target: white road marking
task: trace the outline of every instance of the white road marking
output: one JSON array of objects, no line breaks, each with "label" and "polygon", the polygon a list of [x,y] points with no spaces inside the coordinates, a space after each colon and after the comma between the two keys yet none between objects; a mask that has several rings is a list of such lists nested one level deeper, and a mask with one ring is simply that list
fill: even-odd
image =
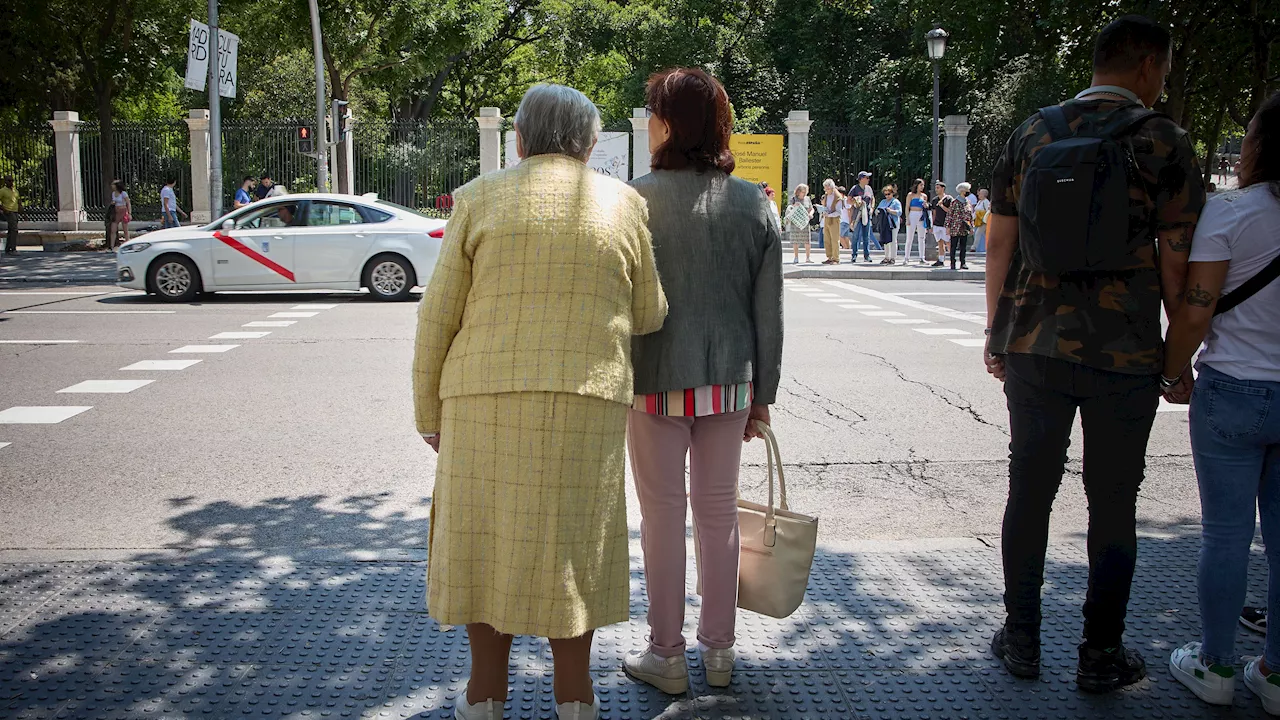
[{"label": "white road marking", "polygon": [[9,442],[0,442],[0,449],[7,447],[12,444]]},{"label": "white road marking", "polygon": [[948,341],[964,347],[985,347],[986,343],[986,338],[962,338],[960,339],[951,339]]},{"label": "white road marking", "polygon": [[252,331],[250,332],[237,331],[233,332],[222,332],[209,337],[210,340],[249,339],[259,339],[271,334],[271,331]]},{"label": "white road marking", "polygon": [[815,298],[825,303],[842,304],[848,303],[848,298],[830,297],[822,297],[820,298]]},{"label": "white road marking", "polygon": [[75,344],[81,342],[77,340],[0,340],[0,344],[40,345],[51,344]]},{"label": "white road marking", "polygon": [[268,316],[272,318],[306,318],[313,317],[319,314],[318,312],[278,312]]},{"label": "white road marking", "polygon": [[893,317],[901,317],[905,315],[904,313],[893,311],[878,310],[880,311],[862,311],[861,314],[870,317],[888,318]]},{"label": "white road marking", "polygon": [[304,304],[300,304],[292,307],[291,310],[325,310],[337,308],[339,304],[329,304],[308,303]]},{"label": "white road marking", "polygon": [[175,314],[176,310],[104,310],[82,311],[60,310],[9,310],[11,311],[2,311],[7,314],[38,314],[61,315],[85,315],[108,314]]},{"label": "white road marking", "polygon": [[171,354],[176,353],[223,353],[240,346],[236,344],[230,345],[189,345],[170,351]]},{"label": "white road marking", "polygon": [[912,296],[978,296],[980,297],[985,296],[985,292],[902,292],[898,293],[890,293],[901,297]]},{"label": "white road marking", "polygon": [[56,424],[82,413],[92,409],[92,406],[17,406],[0,411],[0,424]]},{"label": "white road marking", "polygon": [[1189,410],[1189,405],[1168,403],[1163,397],[1159,400],[1158,412],[1176,412],[1185,413]]},{"label": "white road marking", "polygon": [[911,325],[918,324],[930,324],[931,321],[915,318],[904,318],[896,319],[886,318],[885,321],[892,324]]},{"label": "white road marking", "polygon": [[102,393],[121,394],[131,392],[154,382],[154,380],[88,380],[57,391],[59,393]]},{"label": "white road marking", "polygon": [[297,321],[285,321],[254,321],[246,323],[241,327],[287,327],[297,323]]},{"label": "white road marking", "polygon": [[836,280],[824,281],[828,285],[841,288],[874,299],[944,316],[953,319],[985,326],[986,322],[985,314],[966,313],[874,290],[848,282]]},{"label": "white road marking", "polygon": [[183,360],[153,360],[141,361],[120,369],[124,371],[170,371],[183,370],[203,361],[199,359],[185,359]]},{"label": "white road marking", "polygon": [[927,335],[935,336],[948,335],[967,335],[968,331],[950,328],[912,328],[917,332]]},{"label": "white road marking", "polygon": [[838,306],[844,309],[865,310],[873,310],[880,309],[881,306],[864,304],[842,304]]},{"label": "white road marking", "polygon": [[108,294],[98,291],[5,291],[0,293],[0,296],[86,296]]}]

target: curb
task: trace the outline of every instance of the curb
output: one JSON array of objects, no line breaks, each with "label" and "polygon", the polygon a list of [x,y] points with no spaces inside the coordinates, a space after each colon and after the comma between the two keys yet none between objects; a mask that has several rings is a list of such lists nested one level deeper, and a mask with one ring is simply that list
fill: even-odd
[{"label": "curb", "polygon": [[868,280],[935,280],[944,281],[985,280],[985,270],[957,270],[943,269],[921,270],[900,270],[840,269],[830,270],[808,269],[798,269],[794,270],[784,270],[783,279],[845,279]]}]

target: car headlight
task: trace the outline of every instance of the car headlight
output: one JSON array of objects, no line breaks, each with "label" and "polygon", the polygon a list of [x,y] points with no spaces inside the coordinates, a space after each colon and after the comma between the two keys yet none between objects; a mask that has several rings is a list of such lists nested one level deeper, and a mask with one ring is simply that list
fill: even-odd
[{"label": "car headlight", "polygon": [[147,249],[152,246],[150,242],[141,242],[139,243],[134,243],[125,245],[120,248],[120,253],[126,253],[139,252]]}]

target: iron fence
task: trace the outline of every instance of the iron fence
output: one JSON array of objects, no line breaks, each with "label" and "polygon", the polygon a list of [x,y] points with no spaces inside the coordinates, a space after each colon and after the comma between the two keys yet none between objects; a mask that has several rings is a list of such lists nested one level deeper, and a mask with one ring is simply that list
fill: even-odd
[{"label": "iron fence", "polygon": [[[223,209],[231,208],[235,192],[240,186],[244,177],[258,178],[265,174],[290,192],[315,192],[317,185],[317,162],[314,156],[299,153],[297,145],[297,131],[300,126],[312,127],[315,120],[295,119],[263,120],[230,119],[223,122],[222,132],[223,144]],[[337,170],[331,166],[331,174]]]},{"label": "iron fence", "polygon": [[15,187],[22,204],[20,219],[26,221],[57,221],[57,169],[53,130],[48,124],[0,126],[0,177],[11,176],[15,178]]},{"label": "iron fence", "polygon": [[446,216],[452,211],[452,192],[479,174],[479,136],[473,121],[445,120],[428,123],[360,120],[353,128],[354,188],[357,193],[375,192],[381,198],[439,216]]},{"label": "iron fence", "polygon": [[[182,120],[113,124],[113,175],[124,182],[132,204],[133,219],[138,220],[158,220],[161,216],[160,191],[168,179],[176,180],[175,190],[180,208],[191,208],[191,189],[190,138],[188,126]],[[83,123],[80,129],[80,158],[83,199],[88,219],[92,221],[104,221],[111,192],[102,173],[102,141],[100,129],[96,123]]]},{"label": "iron fence", "polygon": [[815,125],[810,134],[809,143],[809,184],[818,194],[824,179],[831,178],[839,185],[851,187],[857,183],[857,174],[864,170],[872,173],[872,183],[878,187],[891,183],[898,186],[900,194],[905,194],[911,181],[916,178],[923,178],[928,183],[931,151],[928,142],[928,127],[903,129],[899,132],[876,128],[856,128]]}]

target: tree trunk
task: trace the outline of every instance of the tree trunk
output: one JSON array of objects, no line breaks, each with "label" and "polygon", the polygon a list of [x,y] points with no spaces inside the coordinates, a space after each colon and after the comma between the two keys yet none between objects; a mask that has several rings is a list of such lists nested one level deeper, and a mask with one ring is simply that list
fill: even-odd
[{"label": "tree trunk", "polygon": [[1271,42],[1266,31],[1258,0],[1251,0],[1250,4],[1251,26],[1252,31],[1253,61],[1251,71],[1251,96],[1249,108],[1249,120],[1253,117],[1261,107],[1267,95],[1267,81],[1271,52]]},{"label": "tree trunk", "polygon": [[1221,139],[1221,132],[1227,112],[1227,99],[1220,100],[1220,105],[1209,134],[1205,139],[1207,148],[1206,160],[1203,172],[1203,180],[1207,187],[1214,173],[1214,169],[1217,159],[1217,154]]},{"label": "tree trunk", "polygon": [[[97,195],[98,201],[97,206],[102,206],[109,203],[112,182],[115,178],[114,159],[115,155],[114,144],[113,109],[111,86],[110,81],[100,81],[95,87],[95,94],[98,112],[100,163],[100,184]],[[86,203],[95,201],[92,197],[86,199]]]},{"label": "tree trunk", "polygon": [[440,71],[438,71],[433,79],[431,87],[427,95],[421,99],[421,104],[417,108],[413,119],[425,121],[430,119],[443,87],[452,67],[456,60],[451,58]]}]

